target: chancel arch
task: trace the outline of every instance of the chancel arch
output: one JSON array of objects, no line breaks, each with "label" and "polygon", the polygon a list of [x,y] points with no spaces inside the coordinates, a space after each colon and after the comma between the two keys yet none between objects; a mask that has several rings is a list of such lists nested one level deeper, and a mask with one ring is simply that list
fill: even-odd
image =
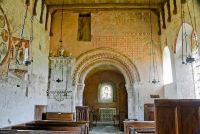
[{"label": "chancel arch", "polygon": [[98,67],[107,65],[115,67],[120,73],[124,76],[126,89],[128,96],[127,101],[128,99],[128,113],[129,117],[134,116],[138,101],[137,102],[138,99],[136,93],[134,89],[134,84],[140,81],[139,73],[138,73],[137,69],[130,59],[128,58],[124,55],[110,48],[99,48],[101,49],[97,49],[89,51],[85,53],[78,57],[75,66],[73,77],[73,85],[75,90],[75,96],[76,100],[75,105],[81,105],[83,104],[83,100],[84,82],[86,77],[90,72],[93,69]]}]

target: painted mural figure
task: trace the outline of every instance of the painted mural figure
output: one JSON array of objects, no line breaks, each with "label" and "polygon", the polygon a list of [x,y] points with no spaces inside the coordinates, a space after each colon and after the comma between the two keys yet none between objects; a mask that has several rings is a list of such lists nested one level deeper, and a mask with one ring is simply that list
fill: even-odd
[{"label": "painted mural figure", "polygon": [[111,93],[111,89],[108,87],[106,86],[104,87],[102,93],[103,91],[102,95],[102,99],[111,99],[112,98]]}]

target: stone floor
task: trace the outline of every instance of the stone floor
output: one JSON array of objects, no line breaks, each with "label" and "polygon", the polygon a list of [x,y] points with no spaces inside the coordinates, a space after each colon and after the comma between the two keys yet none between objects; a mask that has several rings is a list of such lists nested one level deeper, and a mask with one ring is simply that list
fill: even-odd
[{"label": "stone floor", "polygon": [[120,131],[118,126],[113,124],[105,124],[99,123],[95,126],[94,126],[92,130],[91,129],[89,133],[92,134],[123,134],[123,131]]}]

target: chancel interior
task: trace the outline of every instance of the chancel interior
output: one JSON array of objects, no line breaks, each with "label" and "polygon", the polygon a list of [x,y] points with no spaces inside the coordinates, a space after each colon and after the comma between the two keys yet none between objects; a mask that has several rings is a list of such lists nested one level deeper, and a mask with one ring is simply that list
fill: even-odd
[{"label": "chancel interior", "polygon": [[0,0],[0,98],[0,133],[38,134],[42,133],[77,134],[119,133],[132,134],[140,133],[153,134],[200,134],[200,27],[200,0]]}]

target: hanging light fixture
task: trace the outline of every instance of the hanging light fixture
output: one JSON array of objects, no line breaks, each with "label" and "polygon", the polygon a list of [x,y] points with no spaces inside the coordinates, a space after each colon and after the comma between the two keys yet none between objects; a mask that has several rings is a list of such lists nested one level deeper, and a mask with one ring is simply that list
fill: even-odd
[{"label": "hanging light fixture", "polygon": [[[54,67],[53,81],[57,83],[53,83],[55,84],[55,88],[57,88],[57,84],[60,85],[60,84],[63,85],[62,81],[63,83],[64,79],[63,81],[63,75],[64,69],[63,71],[63,66],[65,62],[65,59],[63,58],[64,54],[63,41],[62,36],[63,32],[62,34],[63,21],[64,7],[64,0],[62,0],[62,7],[61,16],[60,31],[59,48],[59,56],[61,57],[56,58]],[[71,99],[71,95],[68,94],[72,92],[72,91],[67,90],[68,85],[68,81],[66,78],[66,88],[64,89],[60,88],[62,89],[54,89],[53,87],[54,91],[49,91],[49,88],[47,91],[47,96],[49,96],[50,100],[52,96],[54,100],[55,98],[55,100],[60,102],[65,100],[66,99],[70,96]],[[54,79],[56,77],[58,76],[58,78],[56,79]],[[60,73],[57,72],[59,71]]]},{"label": "hanging light fixture", "polygon": [[[195,59],[192,55],[192,43],[190,46],[190,51],[188,54],[188,40],[190,40],[189,36],[186,30],[185,15],[185,11],[183,5],[183,3],[181,3],[181,17],[182,29],[181,33],[182,31],[182,64],[192,63],[196,60]],[[193,24],[191,13],[189,7],[188,2],[186,3],[189,15],[190,21],[192,28],[195,28]],[[185,48],[186,59],[184,61],[184,46]],[[196,45],[198,45],[197,43]]]},{"label": "hanging light fixture", "polygon": [[150,7],[151,5],[150,0],[149,0],[149,4],[150,16],[150,41],[148,45],[150,46],[149,53],[150,51],[150,62],[149,71],[150,69],[149,74],[149,82],[153,83],[154,84],[158,83],[160,82],[158,76],[157,62],[156,55],[156,51],[155,49],[156,45],[153,39],[153,34],[152,36],[153,31],[152,26],[152,20],[151,7]]},{"label": "hanging light fixture", "polygon": [[[64,56],[64,52],[63,43],[62,45],[63,41],[63,37],[62,39],[63,33],[62,29],[63,25],[63,21],[64,7],[64,0],[62,0],[62,6],[61,17],[60,28],[60,32],[59,47],[59,56],[63,57]],[[59,62],[59,69],[61,69],[61,79],[59,78],[55,81],[58,83],[63,82],[63,63],[61,59]],[[56,67],[56,64],[55,65]]]},{"label": "hanging light fixture", "polygon": [[[57,83],[63,82],[63,61],[61,60],[57,62],[60,62],[58,63],[59,65],[58,66],[58,70],[61,70],[61,73],[59,75],[61,78],[62,79],[58,78],[55,80]],[[57,65],[57,63],[55,65],[55,69],[56,71]],[[56,73],[57,72],[55,72],[55,73]]]},{"label": "hanging light fixture", "polygon": [[[21,42],[22,44],[22,40],[24,39],[24,33],[26,22],[28,12],[28,8],[30,5],[30,0],[26,0],[26,8],[23,22],[22,27],[21,35],[20,40],[21,38]],[[30,65],[32,61],[32,54],[31,56],[31,60],[29,60],[29,50],[30,49],[26,48],[24,50],[24,59],[23,64],[26,66]],[[32,36],[33,35],[31,32],[30,38],[29,45],[31,45],[33,39]],[[31,28],[33,28],[33,20],[31,21],[32,25],[31,23]],[[32,30],[31,31],[32,33]]]},{"label": "hanging light fixture", "polygon": [[63,21],[64,7],[64,0],[62,2],[62,7],[61,16],[60,29],[60,37],[59,44],[60,42],[59,48],[60,56],[64,56],[64,52],[63,43],[62,45],[63,41],[62,37],[63,35],[62,29],[63,25]]}]

